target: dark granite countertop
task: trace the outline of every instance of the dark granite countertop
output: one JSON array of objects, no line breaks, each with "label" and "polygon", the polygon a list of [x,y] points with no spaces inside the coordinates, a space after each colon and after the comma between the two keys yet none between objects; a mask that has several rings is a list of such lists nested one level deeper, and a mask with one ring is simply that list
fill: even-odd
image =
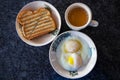
[{"label": "dark granite countertop", "polygon": [[[67,79],[60,76],[54,71],[49,62],[49,48],[51,43],[45,46],[41,47],[33,47],[26,44],[18,37],[15,27],[15,22],[16,16],[19,10],[26,4],[35,0],[0,0],[0,80],[67,80]],[[80,31],[85,33],[92,38],[96,45],[98,52],[98,59],[96,64],[93,70],[86,76],[77,80],[120,80],[120,29],[120,1],[118,0],[45,0],[52,4],[57,8],[61,15],[62,19],[62,28],[60,33],[64,32],[65,31],[70,30],[67,26],[64,19],[64,13],[66,8],[71,4],[75,2],[82,2],[88,5],[91,9],[93,13],[93,19],[95,19],[99,21],[100,25],[96,28],[88,27]]]}]

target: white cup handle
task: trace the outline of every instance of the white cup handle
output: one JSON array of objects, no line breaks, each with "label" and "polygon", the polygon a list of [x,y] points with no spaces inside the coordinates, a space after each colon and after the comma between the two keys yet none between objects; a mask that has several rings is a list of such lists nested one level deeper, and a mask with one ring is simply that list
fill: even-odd
[{"label": "white cup handle", "polygon": [[89,26],[94,27],[98,27],[99,23],[98,21],[94,20],[92,20],[89,25]]}]

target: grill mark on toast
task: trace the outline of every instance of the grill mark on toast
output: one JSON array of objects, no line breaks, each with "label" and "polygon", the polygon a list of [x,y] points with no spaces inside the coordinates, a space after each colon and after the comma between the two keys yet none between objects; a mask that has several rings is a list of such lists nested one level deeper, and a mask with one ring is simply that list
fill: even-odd
[{"label": "grill mark on toast", "polygon": [[[33,25],[30,27],[26,27],[25,30],[27,32],[33,29],[33,27],[31,27],[35,25]],[[46,24],[46,22],[50,22],[50,20],[46,20],[46,21],[40,24],[38,24],[38,26],[44,24]]]},{"label": "grill mark on toast", "polygon": [[26,21],[25,20],[23,24],[25,25],[35,21],[39,21],[37,20],[40,19],[38,20],[43,19],[46,17],[49,17],[45,15],[44,15],[37,17]]},{"label": "grill mark on toast", "polygon": [[49,29],[51,28],[49,28],[44,31],[39,32],[32,35],[29,39],[33,39],[34,38],[48,33],[54,30],[54,28]]},{"label": "grill mark on toast", "polygon": [[31,27],[29,26],[33,26],[37,23],[36,22],[38,22],[38,24],[40,24],[45,21],[50,19],[52,17],[47,17],[49,16],[39,19],[41,20],[35,21],[32,22],[32,23],[24,25],[26,28]]},{"label": "grill mark on toast", "polygon": [[27,17],[21,19],[22,23],[23,22],[27,20],[35,18],[39,16],[45,15],[49,15],[50,14],[47,10],[47,12],[43,12],[39,13],[41,12],[35,14],[31,16],[27,16]]},{"label": "grill mark on toast", "polygon": [[[36,29],[32,32],[34,33],[37,29],[41,29],[45,27],[48,27],[53,24],[51,22],[46,24],[36,26]],[[31,27],[33,28],[27,32],[26,30],[26,34],[30,33],[30,31],[35,27]]]}]

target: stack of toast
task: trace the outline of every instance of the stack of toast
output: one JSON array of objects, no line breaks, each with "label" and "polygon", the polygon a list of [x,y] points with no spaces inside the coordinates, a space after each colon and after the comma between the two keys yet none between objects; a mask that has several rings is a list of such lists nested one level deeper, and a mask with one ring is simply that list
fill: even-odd
[{"label": "stack of toast", "polygon": [[48,9],[44,8],[40,8],[34,11],[28,10],[20,12],[20,14],[19,14],[17,19],[20,24],[21,24],[22,28],[22,33],[25,38],[30,40],[35,38],[46,34],[55,30],[56,28],[55,22],[51,15],[50,11]]}]

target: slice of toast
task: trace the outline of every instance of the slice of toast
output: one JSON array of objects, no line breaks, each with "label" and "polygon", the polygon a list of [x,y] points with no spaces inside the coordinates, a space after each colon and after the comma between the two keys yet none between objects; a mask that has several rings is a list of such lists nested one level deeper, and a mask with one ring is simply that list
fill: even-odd
[{"label": "slice of toast", "polygon": [[44,8],[39,8],[41,9],[38,9],[34,11],[22,11],[18,16],[18,21],[22,26],[22,32],[24,37],[28,39],[33,39],[39,36],[41,36],[50,32],[56,29],[56,26],[54,21],[52,17],[51,16],[50,11]]}]

